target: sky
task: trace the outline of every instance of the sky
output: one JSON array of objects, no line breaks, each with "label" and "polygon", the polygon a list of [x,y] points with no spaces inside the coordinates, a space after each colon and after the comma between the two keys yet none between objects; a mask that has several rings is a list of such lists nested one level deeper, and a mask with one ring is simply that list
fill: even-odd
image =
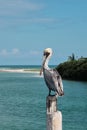
[{"label": "sky", "polygon": [[69,56],[71,56],[73,52],[77,58],[83,57],[87,57],[87,0],[0,0],[0,65],[41,65],[42,61],[43,50],[46,48],[52,48],[53,52],[52,58],[50,60],[49,64],[57,65],[67,60]]}]

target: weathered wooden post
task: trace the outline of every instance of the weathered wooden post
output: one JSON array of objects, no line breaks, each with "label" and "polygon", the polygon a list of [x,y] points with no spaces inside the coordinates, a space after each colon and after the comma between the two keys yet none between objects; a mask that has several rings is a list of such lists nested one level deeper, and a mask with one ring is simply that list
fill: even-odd
[{"label": "weathered wooden post", "polygon": [[57,111],[57,100],[56,96],[47,96],[46,102],[47,116],[47,130],[62,130],[62,113],[59,111]]}]

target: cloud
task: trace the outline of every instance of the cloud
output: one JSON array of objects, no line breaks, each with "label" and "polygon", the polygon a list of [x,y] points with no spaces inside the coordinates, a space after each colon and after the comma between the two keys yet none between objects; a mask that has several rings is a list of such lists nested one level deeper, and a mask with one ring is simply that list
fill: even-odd
[{"label": "cloud", "polygon": [[43,5],[39,3],[32,2],[25,0],[6,0],[2,1],[0,0],[0,15],[12,15],[16,14],[17,15],[19,13],[23,13],[25,10],[25,12],[28,11],[35,11],[39,10],[43,8]]},{"label": "cloud", "polygon": [[20,54],[20,50],[18,48],[14,48],[14,50],[13,48],[11,53],[14,55],[19,55]]},{"label": "cloud", "polygon": [[28,24],[37,23],[35,24],[42,23],[51,23],[55,21],[55,20],[51,18],[47,18],[40,15],[37,16],[37,12],[36,14],[37,10],[39,12],[45,8],[45,5],[39,2],[40,3],[36,2],[33,2],[29,0],[28,1],[26,0],[6,0],[2,1],[0,0],[0,28],[12,27],[17,26]]},{"label": "cloud", "polygon": [[13,56],[17,55],[16,56],[20,54],[20,50],[16,48],[14,48],[10,51],[7,51],[7,49],[2,49],[0,52],[0,56],[7,57],[15,55]]},{"label": "cloud", "polygon": [[2,19],[4,18],[0,19],[0,28],[2,29],[8,27],[14,28],[15,27],[19,27],[24,25],[28,26],[26,25],[33,24],[47,24],[51,23],[51,24],[55,23],[59,23],[60,22],[56,19],[50,18],[38,18],[40,17],[36,18],[25,18],[22,17],[18,18],[11,18],[7,19],[9,18],[6,18]]},{"label": "cloud", "polygon": [[46,17],[41,15],[41,11],[43,11],[44,10],[46,6],[41,2],[32,1],[34,2],[31,1],[33,0],[3,0],[5,1],[0,0],[0,27],[1,29],[9,27],[8,28],[14,29],[14,27],[19,27],[25,25],[27,26],[27,24],[47,24],[52,23],[50,24],[57,23],[59,22],[60,21],[54,18]]},{"label": "cloud", "polygon": [[0,55],[3,56],[8,56],[8,53],[6,49],[4,49],[0,51]]},{"label": "cloud", "polygon": [[5,57],[21,57],[21,58],[25,57],[29,57],[36,56],[40,55],[40,51],[34,50],[26,51],[22,51],[17,48],[13,48],[13,49],[9,51],[6,49],[4,49],[0,50],[0,56]]},{"label": "cloud", "polygon": [[55,21],[55,19],[49,18],[36,18],[32,19],[29,19],[28,22],[35,23],[51,23]]}]

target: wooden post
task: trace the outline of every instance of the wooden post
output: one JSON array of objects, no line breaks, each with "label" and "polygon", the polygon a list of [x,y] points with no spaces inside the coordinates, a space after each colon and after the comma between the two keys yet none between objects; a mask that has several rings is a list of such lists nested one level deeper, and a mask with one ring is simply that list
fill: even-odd
[{"label": "wooden post", "polygon": [[46,102],[47,116],[47,130],[62,130],[62,113],[59,111],[57,111],[57,100],[56,96],[47,96]]}]

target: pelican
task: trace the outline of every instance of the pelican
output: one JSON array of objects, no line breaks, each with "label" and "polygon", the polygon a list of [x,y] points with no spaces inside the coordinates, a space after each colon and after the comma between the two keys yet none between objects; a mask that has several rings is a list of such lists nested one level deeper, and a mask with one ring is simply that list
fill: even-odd
[{"label": "pelican", "polygon": [[54,91],[56,96],[58,97],[59,96],[63,96],[64,94],[63,90],[63,86],[62,79],[60,75],[56,69],[53,69],[49,68],[48,64],[50,57],[51,59],[52,53],[52,49],[51,48],[47,48],[44,50],[43,57],[43,61],[42,66],[40,72],[40,76],[42,73],[43,72],[45,82],[49,90],[49,97],[51,94],[51,90]]}]

